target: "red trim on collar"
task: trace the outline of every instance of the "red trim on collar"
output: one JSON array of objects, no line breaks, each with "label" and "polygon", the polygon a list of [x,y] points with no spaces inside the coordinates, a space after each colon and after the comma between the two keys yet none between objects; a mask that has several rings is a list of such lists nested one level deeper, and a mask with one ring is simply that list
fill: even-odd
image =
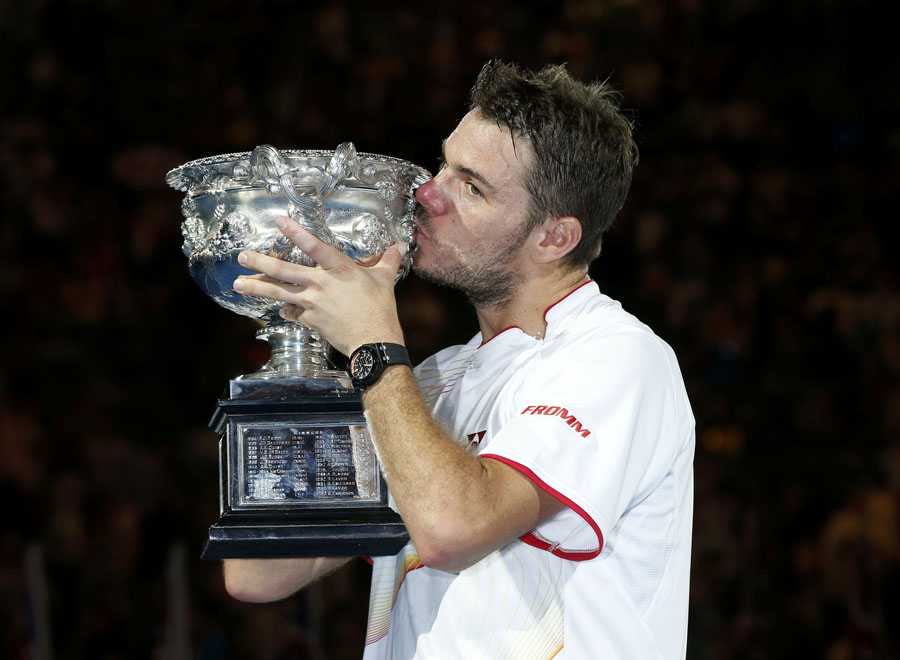
[{"label": "red trim on collar", "polygon": [[546,322],[546,316],[550,309],[557,305],[583,287],[594,282],[593,278],[588,280],[588,281],[583,283],[574,289],[557,301],[546,308],[543,317]]},{"label": "red trim on collar", "polygon": [[[546,316],[550,309],[557,305],[583,287],[595,281],[591,279],[577,287],[555,302],[546,308],[543,314],[544,321],[546,321]],[[494,336],[487,340],[482,341],[479,348],[487,344],[501,334],[512,329],[522,329],[518,326],[512,325],[514,326],[508,326],[497,333]]]},{"label": "red trim on collar", "polygon": [[558,545],[552,544],[545,539],[537,535],[534,530],[520,537],[523,542],[539,549],[547,551],[561,558],[574,561],[583,561],[592,559],[599,555],[604,545],[604,539],[599,526],[587,512],[568,497],[551,487],[542,480],[529,468],[506,457],[495,454],[481,454],[479,458],[490,458],[501,462],[519,471],[541,488],[571,509],[586,521],[595,533],[598,540],[598,549],[589,551],[567,551],[559,549]]},{"label": "red trim on collar", "polygon": [[516,329],[522,330],[519,326],[512,325],[514,326],[508,326],[497,333],[489,339],[482,342],[479,346],[479,348],[483,346],[492,341],[499,335],[504,333],[509,330]]}]

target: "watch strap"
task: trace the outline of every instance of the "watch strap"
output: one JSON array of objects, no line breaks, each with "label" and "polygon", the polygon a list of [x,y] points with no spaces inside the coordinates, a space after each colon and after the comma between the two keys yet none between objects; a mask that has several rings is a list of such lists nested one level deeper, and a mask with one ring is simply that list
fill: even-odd
[{"label": "watch strap", "polygon": [[[377,382],[387,367],[397,365],[404,365],[412,367],[408,352],[405,346],[395,343],[379,342],[381,343],[364,344],[354,350],[350,357],[350,371],[351,379],[355,387],[363,390]],[[373,359],[372,368],[362,378],[355,375],[354,362],[363,351],[369,353]]]},{"label": "watch strap", "polygon": [[385,364],[385,367],[400,364],[412,367],[411,362],[407,348],[400,344],[384,342],[373,344],[376,348]]}]

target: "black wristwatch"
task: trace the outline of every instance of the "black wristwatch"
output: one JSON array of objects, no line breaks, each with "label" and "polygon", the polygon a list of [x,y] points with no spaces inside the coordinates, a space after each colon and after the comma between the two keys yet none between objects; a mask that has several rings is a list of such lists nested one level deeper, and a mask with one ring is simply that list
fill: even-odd
[{"label": "black wristwatch", "polygon": [[407,349],[403,345],[392,343],[374,343],[360,345],[351,355],[349,361],[349,371],[353,385],[358,389],[363,390],[375,383],[387,367],[400,364],[412,367]]}]

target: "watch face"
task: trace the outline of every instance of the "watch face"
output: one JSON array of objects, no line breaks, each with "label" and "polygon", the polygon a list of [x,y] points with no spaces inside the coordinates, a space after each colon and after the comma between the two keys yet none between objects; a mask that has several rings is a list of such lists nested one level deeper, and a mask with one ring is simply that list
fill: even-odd
[{"label": "watch face", "polygon": [[356,355],[351,364],[351,374],[354,379],[359,380],[365,379],[371,372],[374,366],[375,360],[371,349],[367,348],[362,348]]}]

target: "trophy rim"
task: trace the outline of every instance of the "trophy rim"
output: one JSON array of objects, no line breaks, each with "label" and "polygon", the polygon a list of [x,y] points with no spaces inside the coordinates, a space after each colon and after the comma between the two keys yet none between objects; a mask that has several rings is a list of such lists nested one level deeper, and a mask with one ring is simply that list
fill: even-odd
[{"label": "trophy rim", "polygon": [[[186,193],[189,187],[189,182],[182,178],[181,171],[190,167],[215,165],[249,159],[253,151],[242,151],[204,157],[186,162],[168,171],[165,178],[166,182],[173,188]],[[357,157],[361,159],[409,167],[430,179],[432,175],[426,168],[401,158],[368,152],[357,152]],[[282,155],[293,157],[331,157],[335,154],[335,149],[278,149]]]}]

